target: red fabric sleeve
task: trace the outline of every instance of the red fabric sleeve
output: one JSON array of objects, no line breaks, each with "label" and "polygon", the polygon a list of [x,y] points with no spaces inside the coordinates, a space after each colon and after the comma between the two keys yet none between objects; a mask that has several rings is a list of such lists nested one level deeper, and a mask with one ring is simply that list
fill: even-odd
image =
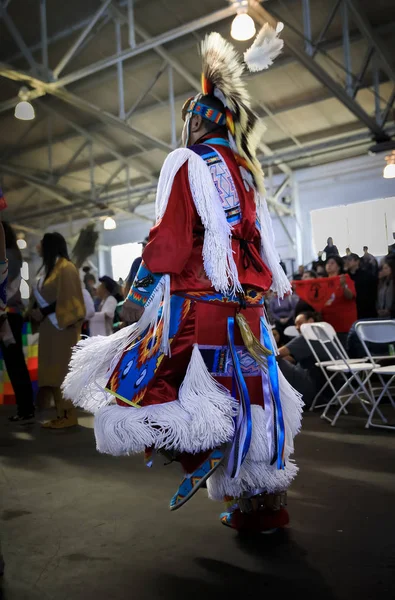
[{"label": "red fabric sleeve", "polygon": [[176,174],[166,210],[160,222],[151,229],[148,243],[143,253],[143,259],[149,270],[153,273],[161,273],[180,274],[184,268],[191,254],[193,246],[193,230],[198,218],[190,189],[188,177],[188,163],[185,163]]}]

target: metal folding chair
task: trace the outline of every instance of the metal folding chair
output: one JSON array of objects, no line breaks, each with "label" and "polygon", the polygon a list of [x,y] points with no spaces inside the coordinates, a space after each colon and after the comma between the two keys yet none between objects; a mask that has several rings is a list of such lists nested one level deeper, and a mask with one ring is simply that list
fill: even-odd
[{"label": "metal folding chair", "polygon": [[[320,369],[324,377],[325,381],[324,385],[319,390],[314,398],[309,410],[310,411],[327,406],[328,402],[321,404],[316,403],[326,388],[330,388],[334,395],[336,394],[336,390],[332,382],[332,380],[336,377],[337,373],[332,373],[330,376],[325,367],[338,364],[344,364],[344,363],[342,358],[333,358],[329,360],[320,360],[311,342],[317,341],[315,333],[308,327],[301,330],[301,333],[308,345],[316,361],[315,366]],[[345,352],[344,348],[338,339],[335,331],[332,332],[337,339],[336,348],[339,344],[343,352],[346,355],[348,364],[358,364],[363,363],[367,360],[366,358],[356,359],[350,359]],[[345,414],[348,414],[345,409]]]},{"label": "metal folding chair", "polygon": [[[361,361],[357,362],[350,360],[344,348],[340,342],[333,327],[326,322],[305,324],[301,326],[301,332],[317,362],[316,364],[322,371],[327,381],[320,394],[328,385],[334,394],[327,404],[321,417],[329,421],[333,427],[341,413],[347,414],[346,407],[356,396],[367,414],[370,412],[365,403],[374,405],[374,398],[360,375],[364,373],[368,375],[374,370],[374,365]],[[322,361],[319,357],[312,342],[319,343],[327,357],[328,361]],[[337,391],[332,380],[337,376],[341,376],[345,382]],[[328,415],[329,410],[336,404],[341,404],[332,420]],[[348,396],[343,402],[342,398],[348,391]],[[360,397],[363,393],[367,398]],[[380,411],[381,418],[385,420]]]},{"label": "metal folding chair", "polygon": [[[381,366],[376,363],[377,357],[371,354],[370,350],[367,345],[367,342],[371,343],[388,344],[395,343],[395,320],[378,320],[356,322],[355,329],[358,337],[369,359],[374,366],[371,375],[377,375],[382,386],[382,390],[377,399],[375,399],[365,427],[369,429],[369,426],[395,430],[395,425],[390,425],[373,423],[373,418],[376,411],[382,414],[378,407],[385,395],[388,397],[394,409],[395,407],[395,402],[390,392],[390,388],[395,379],[395,365]],[[389,378],[385,383],[384,376],[388,376]]]}]

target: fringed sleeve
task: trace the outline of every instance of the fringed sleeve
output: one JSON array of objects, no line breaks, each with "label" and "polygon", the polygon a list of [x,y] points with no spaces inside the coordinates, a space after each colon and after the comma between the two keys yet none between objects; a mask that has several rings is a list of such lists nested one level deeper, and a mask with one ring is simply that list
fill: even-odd
[{"label": "fringed sleeve", "polygon": [[143,253],[143,260],[147,269],[153,273],[181,274],[192,252],[193,244],[193,230],[198,218],[191,193],[188,176],[188,166],[186,162],[178,171],[174,178],[166,209],[161,219],[151,230],[148,244]]}]

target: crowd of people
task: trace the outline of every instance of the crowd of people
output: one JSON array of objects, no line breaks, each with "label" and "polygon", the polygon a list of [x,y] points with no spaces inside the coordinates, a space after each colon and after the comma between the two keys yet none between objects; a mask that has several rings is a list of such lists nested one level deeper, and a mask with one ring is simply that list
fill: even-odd
[{"label": "crowd of people", "polygon": [[[8,268],[5,299],[5,311],[0,332],[0,347],[7,371],[14,390],[17,412],[9,420],[26,422],[34,419],[36,405],[40,410],[55,404],[56,417],[43,423],[44,427],[59,429],[76,425],[77,419],[75,407],[62,393],[61,386],[69,367],[72,349],[80,339],[81,333],[88,335],[109,335],[113,333],[116,310],[119,302],[124,300],[123,291],[111,277],[105,275],[97,280],[88,267],[81,275],[70,259],[66,241],[62,235],[56,232],[45,234],[36,249],[42,261],[27,307],[23,302],[20,293],[22,257],[14,230],[10,224],[4,221],[2,225]],[[34,332],[39,332],[38,378],[39,387],[35,403],[32,383],[25,359],[22,340],[23,323],[30,320]]]},{"label": "crowd of people", "polygon": [[[107,275],[97,278],[87,265],[80,274],[70,260],[65,239],[58,233],[46,233],[37,248],[42,264],[28,307],[23,305],[20,292],[22,258],[13,228],[4,221],[5,241],[8,261],[7,312],[13,343],[1,338],[1,349],[7,370],[14,389],[18,413],[11,417],[12,421],[31,420],[35,413],[33,390],[23,353],[22,330],[24,320],[30,320],[34,329],[39,331],[39,388],[36,405],[41,408],[49,407],[52,398],[56,408],[56,418],[44,423],[44,427],[59,428],[74,426],[77,422],[76,412],[72,404],[62,396],[61,386],[68,369],[72,348],[81,336],[110,335],[119,327],[124,325],[120,313],[120,305],[126,297],[141,264],[140,256],[134,261],[123,286]],[[317,385],[311,386],[312,379],[319,384],[320,377],[304,340],[287,336],[287,328],[294,325],[299,332],[302,323],[322,320],[331,324],[345,347],[356,319],[395,318],[395,254],[389,254],[379,262],[364,246],[362,257],[348,249],[342,258],[332,238],[328,238],[324,252],[320,253],[309,269],[301,265],[293,277],[294,293],[281,299],[271,292],[266,295],[265,302],[275,338],[280,348],[280,366],[290,382],[309,397]],[[353,354],[352,337],[348,350]]]},{"label": "crowd of people", "polygon": [[[303,324],[324,321],[333,326],[338,337],[352,358],[359,358],[363,355],[353,327],[355,322],[360,319],[395,318],[395,253],[391,252],[379,261],[370,253],[367,246],[363,246],[363,254],[360,256],[347,247],[345,256],[340,256],[338,249],[330,236],[323,252],[319,252],[317,260],[313,262],[310,269],[300,266],[293,277],[294,295],[280,300],[272,294],[266,300],[267,309],[279,347],[279,364],[290,383],[303,394],[306,405],[310,402],[322,385],[322,374],[315,365],[316,361],[303,337],[295,335]],[[290,336],[286,335],[288,326],[294,326],[297,331],[292,331]],[[326,360],[328,355],[322,355],[319,359]],[[320,344],[315,350],[320,354]]]}]

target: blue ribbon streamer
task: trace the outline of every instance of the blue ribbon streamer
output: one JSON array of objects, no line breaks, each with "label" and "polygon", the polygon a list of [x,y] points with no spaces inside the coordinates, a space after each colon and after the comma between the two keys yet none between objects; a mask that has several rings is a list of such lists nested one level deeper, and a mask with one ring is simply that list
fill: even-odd
[{"label": "blue ribbon streamer", "polygon": [[231,477],[234,478],[238,475],[239,470],[245,459],[251,444],[252,429],[251,406],[248,391],[241,367],[235,344],[234,335],[235,321],[233,317],[229,317],[227,326],[228,332],[228,340],[234,368],[234,373],[240,397],[239,415],[235,421],[235,433],[231,449],[228,465]]},{"label": "blue ribbon streamer", "polygon": [[284,421],[279,389],[278,368],[275,353],[270,336],[263,318],[261,318],[261,332],[265,347],[271,350],[272,354],[267,357],[268,370],[270,382],[276,408],[275,424],[277,435],[277,445],[278,449],[277,458],[277,469],[285,469],[284,453],[285,445],[285,432]]}]

